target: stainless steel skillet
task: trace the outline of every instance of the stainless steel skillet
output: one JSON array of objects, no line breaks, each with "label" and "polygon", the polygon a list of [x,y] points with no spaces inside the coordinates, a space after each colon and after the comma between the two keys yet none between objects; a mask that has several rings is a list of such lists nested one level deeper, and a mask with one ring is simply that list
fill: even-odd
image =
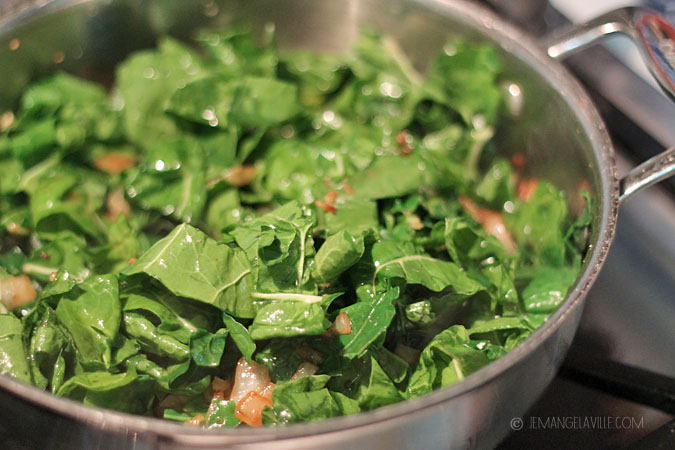
[{"label": "stainless steel skillet", "polygon": [[[232,448],[491,448],[510,431],[510,421],[521,416],[550,382],[565,355],[576,330],[582,310],[584,298],[601,267],[613,237],[620,203],[644,186],[674,173],[674,149],[621,179],[617,176],[611,142],[597,111],[579,84],[552,56],[559,57],[600,34],[611,31],[627,31],[645,42],[651,37],[672,36],[671,29],[651,16],[646,19],[635,10],[623,10],[547,44],[537,43],[486,10],[464,1],[434,0],[335,0],[177,1],[93,1],[59,0],[32,2],[28,7],[0,17],[0,111],[9,108],[24,85],[35,77],[61,68],[97,78],[108,72],[129,51],[152,42],[153,34],[169,32],[186,37],[193,28],[201,24],[222,25],[245,21],[261,27],[269,21],[275,22],[281,46],[319,49],[347,49],[361,25],[368,25],[393,36],[420,69],[440,50],[450,36],[461,35],[475,41],[495,43],[504,62],[506,87],[511,87],[513,109],[506,115],[495,139],[506,154],[517,151],[526,153],[532,174],[552,180],[573,198],[581,181],[588,181],[595,204],[591,245],[582,273],[562,305],[535,334],[512,352],[455,385],[422,398],[351,417],[273,429],[195,430],[161,420],[96,409],[56,397],[0,375],[0,419],[37,448],[135,449]],[[661,83],[667,87],[672,63],[653,69],[662,75]],[[658,56],[658,45],[647,54]]]}]

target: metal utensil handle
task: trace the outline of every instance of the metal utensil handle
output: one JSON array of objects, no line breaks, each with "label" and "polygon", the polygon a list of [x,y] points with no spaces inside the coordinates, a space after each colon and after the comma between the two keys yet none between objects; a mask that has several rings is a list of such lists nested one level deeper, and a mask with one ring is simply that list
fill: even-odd
[{"label": "metal utensil handle", "polygon": [[[675,27],[660,13],[637,7],[626,7],[611,11],[583,24],[571,26],[553,34],[544,41],[544,47],[551,58],[563,58],[584,48],[604,36],[615,33],[622,33],[632,37],[652,75],[670,99],[675,101]],[[640,190],[665,179],[675,174],[675,146],[655,156],[632,170],[620,180],[620,203]]]}]

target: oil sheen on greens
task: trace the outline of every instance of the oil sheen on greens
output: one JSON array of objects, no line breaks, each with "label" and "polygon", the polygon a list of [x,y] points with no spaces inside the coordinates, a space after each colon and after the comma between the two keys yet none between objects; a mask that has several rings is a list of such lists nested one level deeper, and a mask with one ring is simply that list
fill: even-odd
[{"label": "oil sheen on greens", "polygon": [[[420,75],[387,38],[365,30],[348,54],[319,54],[306,51],[279,52],[271,35],[257,43],[247,31],[200,32],[193,47],[165,37],[155,49],[137,52],[120,64],[110,93],[97,84],[61,72],[28,87],[11,123],[0,134],[0,279],[27,274],[39,292],[36,301],[0,315],[0,371],[45,390],[92,405],[127,412],[183,420],[208,410],[204,394],[214,377],[230,378],[241,356],[268,366],[274,384],[273,407],[264,409],[263,420],[268,425],[321,419],[358,412],[412,398],[459,381],[517,346],[556,308],[580,271],[589,219],[587,212],[573,218],[562,193],[541,179],[526,197],[515,195],[523,175],[497,153],[491,140],[502,106],[500,63],[492,48],[455,41]],[[516,246],[515,251],[488,233],[464,205],[501,215]],[[317,374],[290,381],[309,347],[319,356]],[[238,426],[232,402],[223,401],[209,427]],[[351,323],[351,333],[330,337],[324,335],[338,314],[345,312]],[[164,412],[157,406],[169,393],[182,400]],[[111,169],[109,161],[126,162]]]}]

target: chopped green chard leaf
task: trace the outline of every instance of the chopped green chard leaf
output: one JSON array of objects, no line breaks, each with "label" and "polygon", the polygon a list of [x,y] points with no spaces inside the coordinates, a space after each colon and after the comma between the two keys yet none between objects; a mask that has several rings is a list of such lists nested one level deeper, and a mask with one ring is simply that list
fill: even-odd
[{"label": "chopped green chard leaf", "polygon": [[[247,30],[200,31],[194,48],[170,38],[161,38],[157,48],[136,52],[118,66],[111,98],[101,86],[61,72],[27,88],[13,122],[0,136],[0,371],[41,389],[91,405],[213,428],[283,424],[326,419],[386,406],[460,381],[521,343],[562,303],[578,276],[586,251],[592,198],[585,192],[586,210],[573,218],[563,193],[545,180],[528,180],[502,156],[489,161],[483,150],[499,125],[502,101],[501,64],[494,48],[455,40],[420,74],[391,38],[365,30],[350,53],[334,54],[278,49],[270,32],[260,45]],[[504,225],[497,236],[485,217]]]}]

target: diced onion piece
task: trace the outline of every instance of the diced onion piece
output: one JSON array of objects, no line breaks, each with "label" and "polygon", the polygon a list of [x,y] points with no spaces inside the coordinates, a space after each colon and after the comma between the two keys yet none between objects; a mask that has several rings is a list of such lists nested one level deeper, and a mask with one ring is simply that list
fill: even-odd
[{"label": "diced onion piece", "polygon": [[235,417],[250,426],[262,426],[262,412],[266,406],[272,407],[272,401],[264,397],[257,392],[251,391],[237,403],[235,411]]},{"label": "diced onion piece", "polygon": [[351,334],[352,330],[352,324],[350,318],[346,312],[341,312],[343,313],[338,314],[333,324],[337,333],[337,334],[344,335]]},{"label": "diced onion piece", "polygon": [[99,158],[94,162],[94,166],[101,171],[112,174],[118,174],[131,167],[136,163],[135,159],[133,156],[125,154],[112,152],[114,153],[109,153]]},{"label": "diced onion piece", "polygon": [[230,397],[231,400],[238,402],[246,396],[250,392],[260,393],[270,381],[269,369],[264,365],[254,362],[249,363],[242,357],[238,362],[236,367],[235,374],[234,383]]},{"label": "diced onion piece", "polygon": [[188,426],[199,427],[204,420],[204,415],[200,413],[186,421],[184,424]]},{"label": "diced onion piece", "polygon": [[8,111],[0,115],[0,132],[4,132],[6,130],[13,124],[15,119],[15,115],[10,111]]},{"label": "diced onion piece", "polygon": [[263,389],[260,393],[261,396],[271,401],[273,392],[277,384],[270,382]]},{"label": "diced onion piece", "polygon": [[297,356],[305,361],[318,365],[322,362],[324,358],[322,353],[308,345],[307,343],[303,343],[297,347],[295,352]]},{"label": "diced onion piece", "polygon": [[241,187],[247,185],[254,179],[256,174],[256,170],[255,166],[251,165],[239,165],[241,166],[236,166],[226,171],[223,177],[227,183],[237,187]]},{"label": "diced onion piece", "polygon": [[216,390],[208,397],[205,398],[209,401],[209,405],[208,409],[206,413],[206,420],[213,414],[213,410],[217,403],[224,400],[228,400],[224,390]]},{"label": "diced onion piece", "polygon": [[223,379],[216,376],[215,376],[212,381],[211,386],[214,391],[225,391],[232,388],[233,386],[233,380],[231,379]]},{"label": "diced onion piece", "polygon": [[341,312],[336,318],[333,323],[323,334],[324,337],[332,338],[338,335],[344,335],[351,334],[352,328],[351,321],[346,312]]},{"label": "diced onion piece", "polygon": [[126,200],[122,188],[118,187],[110,191],[106,199],[106,207],[107,211],[106,215],[108,219],[115,220],[120,214],[124,214],[127,218],[131,215],[131,210],[130,206]]},{"label": "diced onion piece", "polygon": [[512,253],[516,248],[515,243],[510,232],[505,225],[503,215],[499,212],[484,208],[479,207],[469,198],[462,196],[459,199],[461,205],[467,213],[473,217],[476,221],[480,223],[487,233],[496,237],[503,245],[507,252]]},{"label": "diced onion piece", "polygon": [[516,191],[516,196],[521,200],[528,203],[531,199],[538,185],[538,181],[535,177],[530,179],[522,179],[518,184]]},{"label": "diced onion piece", "polygon": [[318,370],[318,366],[308,362],[304,362],[299,365],[296,371],[291,378],[293,380],[306,376],[314,375]]},{"label": "diced onion piece", "polygon": [[212,391],[213,397],[217,396],[222,400],[229,399],[232,391],[234,382],[230,379],[225,380],[218,377],[214,377],[210,386],[210,390]]},{"label": "diced onion piece", "polygon": [[12,222],[6,225],[6,227],[7,231],[11,234],[17,236],[25,236],[29,234],[30,232],[25,228],[18,223],[14,222]]},{"label": "diced onion piece", "polygon": [[14,276],[0,280],[0,299],[8,310],[12,310],[31,302],[37,297],[37,293],[28,276],[24,274]]}]

